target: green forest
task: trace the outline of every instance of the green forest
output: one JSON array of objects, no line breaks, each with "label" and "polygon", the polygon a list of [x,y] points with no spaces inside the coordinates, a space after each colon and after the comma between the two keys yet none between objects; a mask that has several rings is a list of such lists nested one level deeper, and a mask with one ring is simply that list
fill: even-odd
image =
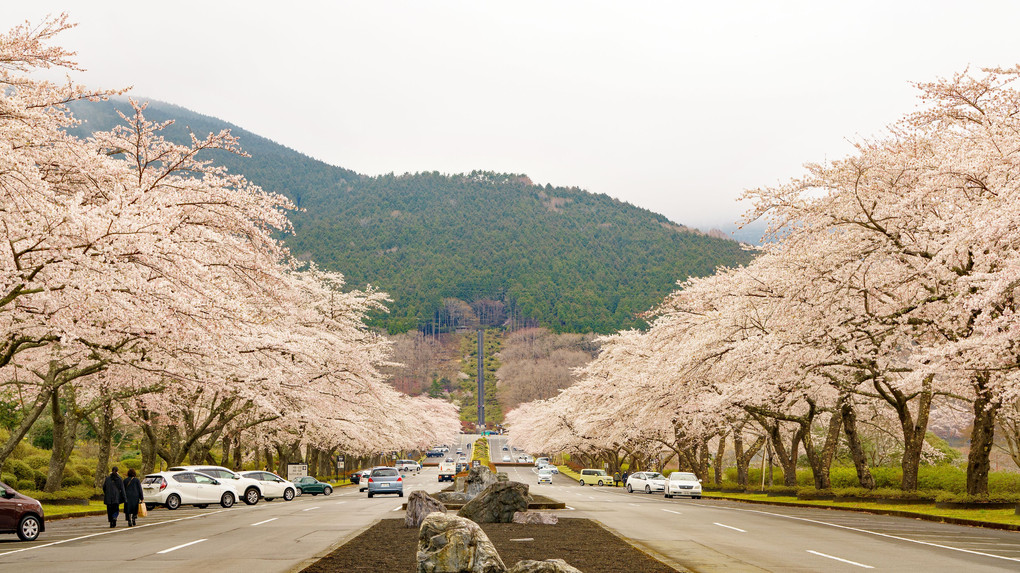
[{"label": "green forest", "polygon": [[[291,213],[295,233],[282,238],[297,257],[345,274],[352,288],[376,287],[391,296],[390,312],[372,317],[373,324],[392,332],[448,330],[471,323],[457,323],[449,317],[444,300],[497,302],[502,310],[494,316],[545,327],[555,332],[609,332],[645,325],[638,315],[650,309],[684,278],[713,274],[715,267],[747,263],[753,256],[736,242],[695,233],[655,213],[606,196],[579,189],[536,185],[525,175],[479,171],[452,175],[433,172],[398,175],[366,176],[316,160],[223,121],[163,103],[152,102],[144,114],[153,121],[178,120],[167,132],[168,139],[185,140],[189,129],[199,137],[229,127],[252,157],[246,158],[219,152],[209,157],[266,189],[290,197],[301,210]],[[126,101],[75,104],[75,116],[88,121],[74,130],[80,136],[111,128],[119,119],[114,110],[131,111]]]}]

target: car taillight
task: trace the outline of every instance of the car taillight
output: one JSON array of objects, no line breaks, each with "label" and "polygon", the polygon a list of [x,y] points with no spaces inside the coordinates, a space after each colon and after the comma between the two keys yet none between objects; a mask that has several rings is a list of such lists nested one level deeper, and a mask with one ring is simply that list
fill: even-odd
[{"label": "car taillight", "polygon": [[164,490],[167,486],[167,482],[166,481],[162,481],[160,485],[160,491]]},{"label": "car taillight", "polygon": [[373,482],[373,479],[370,477],[369,476],[368,482],[371,483]]},{"label": "car taillight", "polygon": [[402,478],[400,477],[398,477],[397,481],[400,482],[402,481]]}]

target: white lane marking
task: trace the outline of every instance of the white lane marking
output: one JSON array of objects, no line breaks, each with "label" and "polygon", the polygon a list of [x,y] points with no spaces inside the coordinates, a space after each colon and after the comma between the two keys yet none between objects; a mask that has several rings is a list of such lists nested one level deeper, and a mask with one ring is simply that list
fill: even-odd
[{"label": "white lane marking", "polygon": [[864,564],[845,559],[840,558],[811,550],[807,550],[807,552],[816,555],[849,564],[868,569],[872,569],[875,567]]},{"label": "white lane marking", "polygon": [[571,511],[575,510],[575,508],[568,506],[565,505],[565,509],[567,510],[571,510]]},{"label": "white lane marking", "polygon": [[347,503],[346,501],[339,501],[335,503],[338,504],[336,505]]},{"label": "white lane marking", "polygon": [[318,509],[321,507],[319,506],[315,506],[313,507],[308,508],[301,510],[304,512],[310,511],[313,510]]},{"label": "white lane marking", "polygon": [[830,526],[836,528],[863,533],[869,534],[881,537],[903,541],[960,552],[1011,561],[1020,562],[1020,558],[1009,557],[976,551],[918,540],[852,527],[816,520],[756,510],[718,506],[714,506],[720,509],[747,512],[786,518],[806,522]]},{"label": "white lane marking", "polygon": [[595,496],[592,496],[588,495],[590,496],[586,496],[590,499],[594,500],[595,498]]},{"label": "white lane marking", "polygon": [[256,526],[271,522],[279,518],[271,518],[266,520],[251,524],[251,526]]},{"label": "white lane marking", "polygon": [[668,509],[661,508],[662,510],[663,511],[679,515],[682,515],[682,513],[680,512]]},{"label": "white lane marking", "polygon": [[716,525],[719,526],[733,530],[740,532],[746,532],[745,530],[731,526],[716,522],[712,522]]},{"label": "white lane marking", "polygon": [[173,547],[157,552],[157,554],[163,554],[167,553],[189,546],[206,541],[208,539],[201,539],[183,544]]},{"label": "white lane marking", "polygon": [[402,505],[400,506],[398,506],[392,510],[390,511],[400,511],[402,509]]},{"label": "white lane marking", "polygon": [[120,533],[139,529],[145,527],[149,527],[207,516],[216,514],[228,510],[223,509],[210,512],[153,523],[148,523],[130,528],[121,528],[110,531],[105,531],[53,542],[45,544],[9,551],[4,553],[0,553],[0,556],[47,547],[98,536]]},{"label": "white lane marking", "polygon": [[632,503],[628,503],[628,505],[632,506],[636,506],[635,507],[639,505],[640,504],[634,503],[630,502]]}]

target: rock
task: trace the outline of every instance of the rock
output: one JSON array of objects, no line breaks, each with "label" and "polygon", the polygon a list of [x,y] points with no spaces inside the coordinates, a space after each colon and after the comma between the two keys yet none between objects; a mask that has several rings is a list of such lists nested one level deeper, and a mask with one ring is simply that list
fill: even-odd
[{"label": "rock", "polygon": [[405,527],[411,527],[418,528],[427,516],[432,513],[438,512],[446,514],[446,507],[440,501],[421,490],[416,490],[411,492],[408,498],[405,519]]},{"label": "rock", "polygon": [[471,500],[473,497],[465,493],[443,491],[432,495],[432,497],[444,504],[464,504]]},{"label": "rock", "polygon": [[507,573],[583,573],[560,558],[541,561],[533,560],[523,560],[516,563]]},{"label": "rock", "polygon": [[509,477],[507,473],[505,472],[498,472],[496,475],[496,480],[499,482],[507,482],[509,481]]},{"label": "rock", "polygon": [[517,482],[498,482],[489,486],[470,501],[458,512],[459,516],[468,518],[478,523],[508,523],[512,521],[515,512],[526,512],[530,497],[528,493],[528,485]]},{"label": "rock", "polygon": [[521,512],[519,511],[514,514],[512,520],[514,523],[529,524],[541,524],[554,525],[558,523],[558,516],[549,512],[537,512],[527,511]]},{"label": "rock", "polygon": [[464,493],[466,490],[466,478],[462,477],[458,477],[455,479],[454,492],[460,493]]},{"label": "rock", "polygon": [[464,492],[472,496],[476,495],[493,484],[497,482],[495,474],[486,466],[480,466],[471,468],[465,481],[465,487]]},{"label": "rock", "polygon": [[420,528],[417,555],[417,573],[504,573],[506,569],[494,546],[478,525],[470,520],[456,516],[438,513],[432,513],[425,518]]}]

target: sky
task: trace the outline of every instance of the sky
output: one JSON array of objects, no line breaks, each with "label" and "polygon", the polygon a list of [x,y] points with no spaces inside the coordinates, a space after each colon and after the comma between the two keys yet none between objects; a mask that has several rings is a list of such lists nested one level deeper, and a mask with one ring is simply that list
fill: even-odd
[{"label": "sky", "polygon": [[94,0],[0,0],[3,29],[65,11],[79,26],[59,36],[57,43],[78,53],[77,60],[87,71],[72,77],[94,88],[132,87],[131,96],[165,101],[223,119],[321,160],[369,175],[425,171],[460,173],[476,169],[527,174],[536,183],[578,187],[635,204],[693,227],[730,229],[749,206],[737,200],[746,189],[779,184],[802,174],[805,163],[837,159],[850,153],[852,140],[880,135],[885,127],[918,107],[913,83],[992,66],[1010,67],[1020,63],[1020,1],[719,1],[715,2],[483,1],[192,1],[118,3]]}]

